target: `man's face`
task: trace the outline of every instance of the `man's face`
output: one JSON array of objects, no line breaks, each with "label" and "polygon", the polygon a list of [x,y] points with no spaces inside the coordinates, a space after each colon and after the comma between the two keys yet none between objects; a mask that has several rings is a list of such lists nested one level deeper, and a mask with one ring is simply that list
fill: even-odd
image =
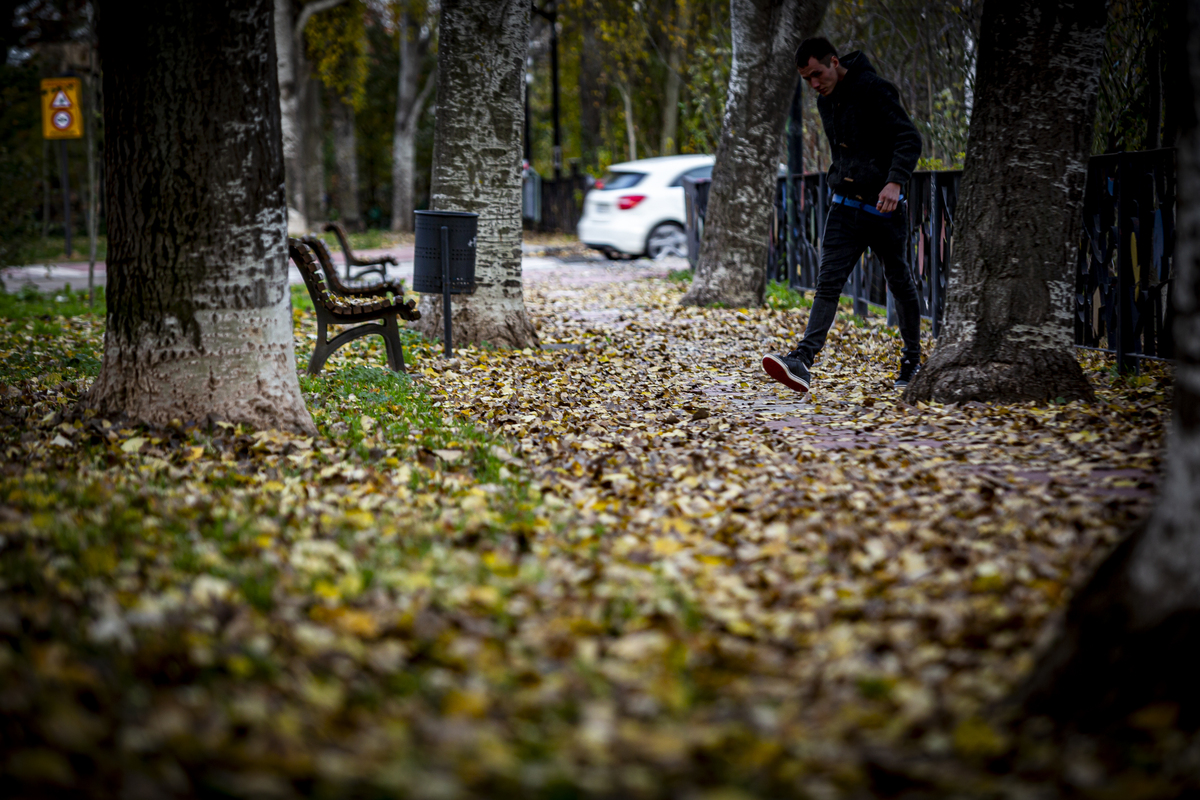
[{"label": "man's face", "polygon": [[802,79],[812,88],[823,96],[828,96],[834,89],[838,81],[838,73],[837,69],[839,62],[837,56],[831,56],[829,65],[823,64],[814,58],[810,58],[807,65],[800,68],[799,72]]}]

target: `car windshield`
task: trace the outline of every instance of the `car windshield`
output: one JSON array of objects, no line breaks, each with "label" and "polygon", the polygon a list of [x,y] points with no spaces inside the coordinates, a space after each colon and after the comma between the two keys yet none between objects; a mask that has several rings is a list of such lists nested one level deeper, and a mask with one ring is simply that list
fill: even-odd
[{"label": "car windshield", "polygon": [[711,178],[713,167],[712,163],[701,166],[692,168],[684,172],[675,179],[670,185],[673,186],[681,186],[683,178]]},{"label": "car windshield", "polygon": [[605,190],[619,190],[632,188],[642,181],[645,177],[645,173],[631,172],[608,172],[598,183],[597,188],[601,188]]}]

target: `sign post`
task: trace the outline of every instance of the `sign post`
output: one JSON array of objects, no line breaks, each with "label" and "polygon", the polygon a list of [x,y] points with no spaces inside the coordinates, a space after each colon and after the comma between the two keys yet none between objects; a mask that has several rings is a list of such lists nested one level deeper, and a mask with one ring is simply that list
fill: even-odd
[{"label": "sign post", "polygon": [[66,140],[81,138],[83,134],[83,116],[80,101],[80,83],[78,78],[70,77],[47,78],[41,81],[41,100],[44,138],[48,140],[60,140],[61,187],[63,200],[65,245],[66,255],[72,255],[69,183],[68,178],[68,161]]}]

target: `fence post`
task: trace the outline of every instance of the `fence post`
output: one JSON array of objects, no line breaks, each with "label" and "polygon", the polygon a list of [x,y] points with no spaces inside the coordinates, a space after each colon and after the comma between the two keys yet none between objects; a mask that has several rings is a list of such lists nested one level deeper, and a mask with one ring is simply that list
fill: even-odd
[{"label": "fence post", "polygon": [[1118,326],[1116,348],[1118,368],[1120,373],[1138,374],[1138,361],[1132,355],[1136,350],[1133,319],[1135,303],[1136,284],[1133,279],[1131,251],[1132,241],[1126,224],[1130,216],[1128,196],[1124,186],[1126,175],[1130,168],[1131,160],[1128,154],[1123,153],[1118,156],[1115,186],[1117,203],[1117,250],[1118,254],[1117,289]]},{"label": "fence post", "polygon": [[855,267],[851,279],[852,282],[853,308],[855,315],[865,318],[869,316],[869,306],[864,296],[864,288],[866,268],[866,257],[864,253]]},{"label": "fence post", "polygon": [[941,324],[940,313],[940,290],[942,223],[940,173],[933,171],[930,175],[930,236],[929,259],[930,267],[928,279],[930,284],[930,314],[932,325],[932,334],[935,339],[939,337]]}]

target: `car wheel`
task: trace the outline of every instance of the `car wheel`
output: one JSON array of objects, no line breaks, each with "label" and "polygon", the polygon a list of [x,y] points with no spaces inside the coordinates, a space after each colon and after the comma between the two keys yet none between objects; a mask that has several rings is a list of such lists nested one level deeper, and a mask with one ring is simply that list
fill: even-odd
[{"label": "car wheel", "polygon": [[646,256],[654,260],[670,255],[687,256],[687,246],[686,235],[683,228],[674,222],[664,222],[656,226],[650,233],[647,240]]}]

